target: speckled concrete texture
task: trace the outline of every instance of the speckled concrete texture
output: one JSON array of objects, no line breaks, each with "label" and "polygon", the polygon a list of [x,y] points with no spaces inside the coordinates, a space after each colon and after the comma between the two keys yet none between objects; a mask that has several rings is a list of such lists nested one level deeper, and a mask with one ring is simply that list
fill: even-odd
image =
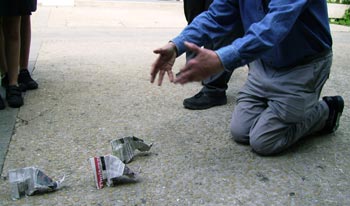
[{"label": "speckled concrete texture", "polygon": [[[114,2],[112,6],[40,7],[33,17],[33,38],[40,46],[33,76],[40,85],[40,89],[26,93],[24,106],[19,110],[13,135],[7,153],[0,182],[0,205],[93,205],[97,206],[116,205],[234,205],[242,206],[275,205],[305,206],[309,205],[330,206],[350,205],[350,153],[349,108],[345,107],[340,126],[336,133],[325,136],[305,139],[284,153],[274,157],[262,157],[252,152],[249,146],[236,144],[230,137],[229,124],[234,105],[236,94],[247,76],[247,67],[235,71],[229,85],[227,105],[202,111],[185,110],[182,105],[183,99],[193,95],[202,87],[198,82],[180,87],[167,82],[161,87],[149,83],[150,67],[156,57],[151,51],[164,44],[178,33],[186,24],[183,14],[182,2],[154,2],[150,3],[126,2]],[[87,161],[89,157],[111,153],[110,140],[133,135],[154,144],[149,153],[136,156],[128,166],[139,174],[137,182],[97,190]],[[7,170],[35,165],[54,179],[66,174],[65,188],[51,193],[27,197],[15,201],[11,201]],[[322,95],[343,95],[345,102],[349,104],[349,68],[350,33],[334,31],[334,60],[332,73]],[[176,72],[184,63],[184,57],[180,57],[175,66]]]}]

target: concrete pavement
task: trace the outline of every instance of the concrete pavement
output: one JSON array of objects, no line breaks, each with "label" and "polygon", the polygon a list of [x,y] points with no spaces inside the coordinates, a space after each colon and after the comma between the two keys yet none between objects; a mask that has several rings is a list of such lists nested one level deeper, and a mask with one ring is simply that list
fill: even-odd
[{"label": "concrete pavement", "polygon": [[[31,61],[35,67],[33,75],[40,85],[39,90],[26,92],[25,105],[18,110],[8,108],[0,113],[1,126],[8,122],[7,128],[15,123],[14,130],[8,129],[6,134],[1,131],[1,140],[8,132],[14,134],[6,139],[9,144],[0,182],[0,205],[213,205],[312,205],[337,206],[350,204],[350,189],[349,110],[346,105],[339,130],[335,134],[303,140],[285,153],[274,157],[261,157],[252,152],[250,148],[232,141],[229,131],[229,123],[234,104],[236,94],[246,78],[247,68],[236,70],[229,84],[227,105],[203,111],[191,111],[183,109],[182,100],[194,94],[202,87],[198,84],[175,86],[166,82],[161,88],[149,83],[150,66],[156,57],[151,51],[164,44],[179,32],[185,25],[181,2],[109,2],[98,6],[83,5],[75,7],[40,7],[33,17],[33,43]],[[115,187],[96,190],[87,160],[89,157],[111,153],[110,140],[133,135],[155,144],[147,156],[137,156],[128,166],[139,173],[139,182],[131,184],[122,184]],[[54,179],[63,174],[67,175],[64,188],[52,193],[28,197],[14,202],[10,198],[10,191],[7,175],[8,170],[28,166],[37,166]],[[348,75],[350,33],[342,31],[349,28],[333,27],[334,55],[333,71],[322,95],[343,95],[346,103],[350,100]],[[185,63],[181,56],[175,65],[176,69]]]}]

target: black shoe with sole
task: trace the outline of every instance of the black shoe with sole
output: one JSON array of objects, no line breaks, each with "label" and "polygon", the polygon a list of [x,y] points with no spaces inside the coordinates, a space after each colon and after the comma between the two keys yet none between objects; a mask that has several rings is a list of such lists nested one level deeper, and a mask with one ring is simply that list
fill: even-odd
[{"label": "black shoe with sole", "polygon": [[30,74],[28,70],[26,69],[21,69],[19,74],[18,77],[18,82],[22,91],[29,90],[33,90],[38,88],[38,85],[36,81],[32,79]]},{"label": "black shoe with sole", "polygon": [[328,105],[329,111],[329,115],[324,127],[322,131],[322,133],[327,134],[335,132],[339,126],[339,121],[343,111],[344,107],[344,101],[342,97],[340,96],[326,96],[322,98],[326,103]]},{"label": "black shoe with sole", "polygon": [[9,85],[6,89],[6,99],[8,103],[9,106],[13,108],[18,108],[22,106],[23,104],[22,92],[19,86],[15,85]]},{"label": "black shoe with sole", "polygon": [[0,110],[3,110],[5,108],[5,104],[1,96],[0,97]]},{"label": "black shoe with sole", "polygon": [[227,98],[225,94],[219,95],[210,95],[201,91],[192,97],[185,99],[183,102],[184,107],[188,109],[195,110],[201,110],[210,108],[216,106],[224,105],[227,104]]}]

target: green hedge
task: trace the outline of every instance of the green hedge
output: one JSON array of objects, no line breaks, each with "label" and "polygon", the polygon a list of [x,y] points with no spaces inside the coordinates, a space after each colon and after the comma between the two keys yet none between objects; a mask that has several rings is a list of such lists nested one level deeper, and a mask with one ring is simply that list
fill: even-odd
[{"label": "green hedge", "polygon": [[340,19],[330,19],[330,23],[337,24],[341,25],[350,26],[350,10],[346,10],[344,17]]},{"label": "green hedge", "polygon": [[327,0],[328,3],[335,3],[346,4],[350,4],[350,0]]},{"label": "green hedge", "polygon": [[350,0],[327,0],[328,3],[332,3],[345,4],[350,4]]}]

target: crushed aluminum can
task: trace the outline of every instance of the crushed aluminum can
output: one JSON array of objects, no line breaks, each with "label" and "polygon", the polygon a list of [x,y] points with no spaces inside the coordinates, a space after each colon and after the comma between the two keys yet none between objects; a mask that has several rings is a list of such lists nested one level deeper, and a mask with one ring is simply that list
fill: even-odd
[{"label": "crushed aluminum can", "polygon": [[149,151],[153,144],[146,144],[143,140],[133,136],[134,137],[126,137],[119,139],[111,141],[112,150],[113,154],[114,155],[120,158],[120,160],[124,162],[124,163],[128,163],[131,161],[135,154],[135,150],[140,150],[138,151],[144,152]]},{"label": "crushed aluminum can", "polygon": [[122,162],[119,158],[112,155],[107,155],[103,156],[98,156],[89,158],[90,165],[93,173],[95,182],[97,189],[101,189],[106,185],[110,187],[115,185],[115,183],[119,178],[126,177],[133,179],[137,178],[136,177],[136,173],[135,173]]},{"label": "crushed aluminum can", "polygon": [[65,177],[64,175],[59,181],[54,181],[39,169],[35,167],[27,167],[25,168],[17,169],[13,170],[9,170],[8,174],[9,176],[9,180],[11,187],[11,196],[13,200],[19,199],[23,196],[26,195],[30,196],[39,193],[50,192],[61,188]]}]

